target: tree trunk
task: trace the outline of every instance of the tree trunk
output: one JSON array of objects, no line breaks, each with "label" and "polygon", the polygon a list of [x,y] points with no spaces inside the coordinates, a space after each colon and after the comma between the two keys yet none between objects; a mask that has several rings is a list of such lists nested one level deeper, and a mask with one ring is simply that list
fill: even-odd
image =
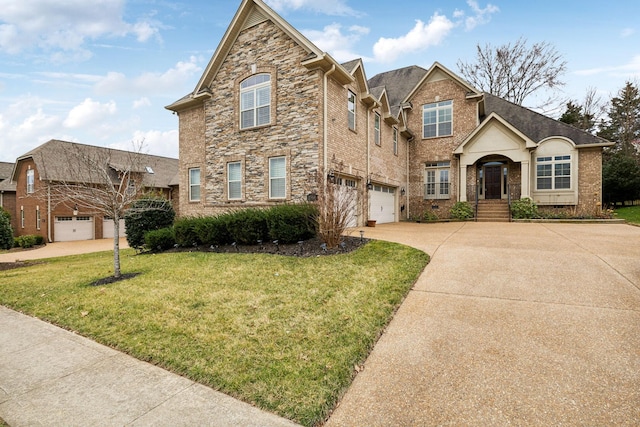
[{"label": "tree trunk", "polygon": [[121,276],[120,265],[119,241],[119,216],[115,215],[113,219],[114,223],[114,238],[113,236],[114,242],[114,277],[118,278]]}]

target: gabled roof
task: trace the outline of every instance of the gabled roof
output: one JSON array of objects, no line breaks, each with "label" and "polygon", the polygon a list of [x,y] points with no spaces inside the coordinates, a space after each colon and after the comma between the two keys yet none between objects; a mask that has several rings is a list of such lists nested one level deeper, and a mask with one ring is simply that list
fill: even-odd
[{"label": "gabled roof", "polygon": [[411,92],[406,95],[402,102],[408,101],[416,90],[426,81],[432,79],[448,79],[452,80],[462,87],[467,92],[467,96],[477,96],[481,94],[480,92],[467,82],[438,62],[434,62],[427,72],[423,75],[421,80],[415,85]]},{"label": "gabled roof", "polygon": [[40,179],[46,181],[57,181],[61,182],[73,180],[79,174],[88,179],[93,175],[89,169],[90,166],[81,161],[74,161],[73,157],[86,157],[93,160],[105,161],[114,172],[124,169],[128,165],[134,165],[135,172],[143,173],[143,185],[152,188],[168,188],[178,171],[178,159],[164,157],[94,146],[56,140],[51,140],[17,158],[12,174],[13,181],[17,181],[17,164],[24,159],[32,158],[37,168]]},{"label": "gabled roof", "polygon": [[335,65],[335,71],[331,76],[342,84],[353,82],[353,77],[327,53],[322,51],[297,30],[281,17],[261,0],[243,0],[204,72],[192,93],[165,107],[170,110],[177,111],[195,106],[203,102],[203,98],[210,93],[210,87],[224,61],[239,35],[244,30],[269,20],[276,25],[308,53],[302,64],[310,69],[321,69],[326,72]]},{"label": "gabled roof", "polygon": [[484,100],[481,106],[480,116],[483,121],[494,112],[537,144],[547,138],[555,136],[559,136],[567,138],[574,142],[577,147],[584,146],[606,146],[613,145],[613,143],[584,131],[573,126],[553,119],[529,109],[513,103],[488,93],[484,93]]},{"label": "gabled roof", "polygon": [[12,172],[14,167],[14,163],[0,162],[0,191],[16,191],[16,183],[11,181]]},{"label": "gabled roof", "polygon": [[403,101],[415,88],[427,73],[426,69],[415,65],[378,74],[368,80],[368,86],[374,88],[385,87],[392,114],[397,116],[400,106]]}]

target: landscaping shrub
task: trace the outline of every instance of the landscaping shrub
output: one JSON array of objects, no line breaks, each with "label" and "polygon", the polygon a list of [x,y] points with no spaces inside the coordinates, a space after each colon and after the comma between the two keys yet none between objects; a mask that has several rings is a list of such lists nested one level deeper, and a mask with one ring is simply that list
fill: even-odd
[{"label": "landscaping shrub", "polygon": [[529,219],[534,218],[538,216],[538,209],[536,203],[530,198],[522,198],[511,203],[511,211],[513,219]]},{"label": "landscaping shrub", "polygon": [[451,217],[455,219],[466,220],[470,219],[474,217],[474,212],[473,208],[470,203],[466,202],[456,202],[452,207],[450,211]]},{"label": "landscaping shrub", "polygon": [[317,234],[315,217],[318,213],[316,206],[309,204],[297,204],[293,205],[280,205],[272,208],[266,211],[269,234],[270,239],[274,240],[278,240],[283,243],[291,243],[312,238]]},{"label": "landscaping shrub", "polygon": [[230,236],[227,227],[227,223],[232,214],[224,214],[210,217],[197,218],[194,223],[194,229],[199,241],[203,244],[208,245],[221,245],[230,243]]},{"label": "landscaping shrub", "polygon": [[186,247],[203,244],[199,238],[196,229],[197,229],[196,224],[204,218],[202,217],[192,217],[188,218],[182,218],[173,223],[175,243],[182,247]]},{"label": "landscaping shrub", "polygon": [[144,236],[145,244],[145,248],[151,251],[162,251],[170,249],[176,244],[174,236],[174,232],[173,227],[168,227],[160,229],[154,230],[146,232]]},{"label": "landscaping shrub", "polygon": [[435,221],[439,220],[439,217],[432,211],[428,210],[424,211],[424,212],[422,216],[422,220],[427,222],[430,221]]},{"label": "landscaping shrub", "polygon": [[10,222],[10,217],[2,212],[7,212],[0,208],[0,249],[11,249],[14,245],[13,231]]},{"label": "landscaping shrub", "polygon": [[239,244],[255,244],[259,240],[266,241],[269,237],[267,221],[267,215],[265,211],[260,209],[243,209],[235,212],[229,216],[227,223],[227,227],[231,240]]},{"label": "landscaping shrub", "polygon": [[14,246],[24,248],[30,248],[34,246],[44,244],[44,238],[39,235],[22,235],[24,236],[19,236],[15,238],[14,242]]},{"label": "landscaping shrub", "polygon": [[156,230],[171,226],[175,218],[175,212],[169,200],[156,196],[146,196],[135,201],[125,215],[126,238],[129,246],[137,249],[142,248],[145,244],[145,233],[149,231]]}]

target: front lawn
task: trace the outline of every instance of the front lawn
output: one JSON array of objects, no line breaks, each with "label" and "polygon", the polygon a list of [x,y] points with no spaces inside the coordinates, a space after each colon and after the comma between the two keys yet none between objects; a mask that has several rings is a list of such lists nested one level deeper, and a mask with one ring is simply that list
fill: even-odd
[{"label": "front lawn", "polygon": [[323,421],[353,378],[355,367],[364,361],[381,332],[428,261],[428,255],[415,249],[387,242],[374,241],[353,252],[339,255],[303,258],[263,254],[232,254],[192,252],[137,255],[131,250],[122,251],[122,273],[142,273],[131,279],[104,286],[90,286],[92,282],[111,274],[112,252],[51,259],[44,263],[0,272],[0,303],[7,306],[64,327],[209,386],[305,425],[313,425]]},{"label": "front lawn", "polygon": [[622,207],[615,209],[615,214],[616,218],[624,219],[631,223],[640,224],[640,205],[636,206]]}]

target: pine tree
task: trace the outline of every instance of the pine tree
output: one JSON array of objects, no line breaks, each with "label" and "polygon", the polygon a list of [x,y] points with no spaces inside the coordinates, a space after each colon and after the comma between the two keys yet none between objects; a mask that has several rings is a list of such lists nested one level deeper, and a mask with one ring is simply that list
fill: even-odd
[{"label": "pine tree", "polygon": [[628,155],[636,156],[637,152],[633,143],[640,139],[640,92],[637,86],[627,80],[624,88],[619,91],[617,96],[612,98],[610,107],[608,113],[608,120],[605,121],[598,135],[617,144],[612,151],[619,152]]}]

